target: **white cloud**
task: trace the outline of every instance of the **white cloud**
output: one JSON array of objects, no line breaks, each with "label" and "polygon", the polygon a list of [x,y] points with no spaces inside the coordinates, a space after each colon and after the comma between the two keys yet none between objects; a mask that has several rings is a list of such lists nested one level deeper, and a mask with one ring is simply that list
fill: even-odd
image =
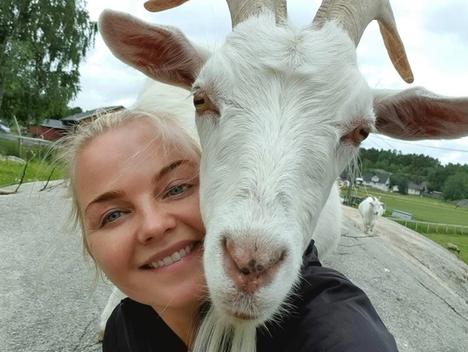
[{"label": "white cloud", "polygon": [[[445,95],[463,96],[468,94],[468,72],[466,64],[468,60],[468,2],[464,0],[391,0],[392,5],[400,34],[404,42],[415,76],[415,86],[424,86],[434,92]],[[102,0],[87,2],[92,20],[96,20],[103,9],[110,8],[129,13],[150,22],[178,27],[191,39],[203,45],[221,41],[230,30],[230,20],[226,3],[220,0],[193,0],[175,9],[161,13],[150,13],[143,9],[143,0],[123,0],[117,1]],[[143,85],[144,76],[133,69],[126,66],[113,57],[100,38],[97,38],[95,49],[91,51],[81,68],[82,91],[71,105],[88,109],[115,104],[131,105]],[[360,68],[367,79],[371,87],[382,88],[403,89],[409,86],[400,79],[388,58],[377,25],[374,21],[365,32],[358,49],[358,60]],[[444,163],[468,163],[468,138],[449,141],[422,141],[415,143],[403,142],[380,136],[372,136],[364,146],[400,150],[405,153],[427,154],[438,158]],[[289,17],[291,22],[298,25],[306,25],[311,22],[321,1],[297,0],[289,2]],[[437,147],[448,149],[433,149]]]}]

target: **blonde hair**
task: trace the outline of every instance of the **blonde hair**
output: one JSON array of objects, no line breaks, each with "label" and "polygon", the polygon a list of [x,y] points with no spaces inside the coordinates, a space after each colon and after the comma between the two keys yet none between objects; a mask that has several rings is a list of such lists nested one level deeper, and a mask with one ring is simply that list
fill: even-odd
[{"label": "blonde hair", "polygon": [[82,235],[83,251],[94,259],[88,245],[86,238],[86,233],[83,218],[78,204],[75,183],[75,171],[77,158],[82,149],[97,137],[102,135],[108,131],[120,128],[130,122],[142,120],[151,122],[154,126],[155,139],[159,139],[163,152],[167,153],[170,148],[176,148],[186,153],[199,157],[201,153],[199,143],[193,138],[191,133],[184,128],[171,114],[159,112],[150,112],[138,110],[129,110],[125,109],[117,112],[107,113],[101,115],[91,122],[81,124],[71,133],[62,139],[57,146],[59,150],[59,158],[64,165],[69,182],[68,184],[69,194],[72,200],[72,206],[70,215],[71,219],[71,223],[74,228],[79,227]]}]

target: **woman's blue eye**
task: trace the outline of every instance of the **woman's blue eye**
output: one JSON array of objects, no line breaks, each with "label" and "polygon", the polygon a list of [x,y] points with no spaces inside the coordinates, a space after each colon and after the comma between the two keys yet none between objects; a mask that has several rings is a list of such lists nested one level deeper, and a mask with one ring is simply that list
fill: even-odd
[{"label": "woman's blue eye", "polygon": [[169,197],[175,197],[181,194],[182,194],[192,187],[192,185],[190,184],[179,184],[181,185],[176,185],[170,188],[169,189],[166,193],[164,198]]},{"label": "woman's blue eye", "polygon": [[123,211],[118,210],[116,211],[112,211],[105,215],[102,222],[102,225],[104,225],[108,223],[111,223],[115,221],[122,216],[123,212]]}]

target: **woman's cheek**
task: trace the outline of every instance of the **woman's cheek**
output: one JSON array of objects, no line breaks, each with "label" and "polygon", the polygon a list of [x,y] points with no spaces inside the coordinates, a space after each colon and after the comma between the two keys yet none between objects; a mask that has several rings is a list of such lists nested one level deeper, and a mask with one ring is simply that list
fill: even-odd
[{"label": "woman's cheek", "polygon": [[123,258],[125,246],[122,242],[122,238],[115,233],[115,231],[97,231],[88,236],[88,246],[92,256],[96,261],[98,265],[103,271],[118,270],[119,262],[124,262]]}]

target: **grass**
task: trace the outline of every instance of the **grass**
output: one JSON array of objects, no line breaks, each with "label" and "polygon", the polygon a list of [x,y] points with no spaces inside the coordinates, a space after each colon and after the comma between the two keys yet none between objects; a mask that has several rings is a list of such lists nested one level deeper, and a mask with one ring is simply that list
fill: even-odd
[{"label": "grass", "polygon": [[[53,165],[43,161],[32,160],[28,164],[26,171],[25,177],[23,182],[42,181],[46,181],[52,172],[51,180],[61,179],[65,176],[62,167],[56,167],[55,170]],[[0,186],[5,186],[19,183],[24,167],[24,165],[10,161],[0,161]]]},{"label": "grass", "polygon": [[[59,166],[55,167],[57,165],[54,161],[56,155],[52,148],[53,144],[48,145],[32,144],[25,139],[19,149],[18,141],[0,138],[0,156],[3,155],[15,156],[29,161],[23,182],[40,181],[45,181],[50,177],[51,180],[60,179],[64,177],[63,169]],[[10,161],[4,160],[0,160],[0,187],[19,183],[24,169],[24,165]]]},{"label": "grass", "polygon": [[455,235],[434,233],[430,233],[426,234],[423,234],[443,247],[447,248],[447,243],[452,243],[456,245],[460,250],[460,254],[457,256],[467,264],[468,264],[468,236],[459,235]]},{"label": "grass", "polygon": [[391,215],[392,211],[395,209],[411,213],[414,220],[437,223],[460,225],[468,226],[468,208],[458,208],[453,204],[440,200],[417,196],[403,195],[396,193],[382,192],[382,191],[369,188],[365,189],[362,187],[353,194],[364,198],[367,194],[379,197],[385,204],[386,212],[386,216]]},{"label": "grass", "polygon": [[9,140],[5,140],[0,138],[0,155],[12,155],[17,156],[19,155],[18,144],[16,141]]}]

